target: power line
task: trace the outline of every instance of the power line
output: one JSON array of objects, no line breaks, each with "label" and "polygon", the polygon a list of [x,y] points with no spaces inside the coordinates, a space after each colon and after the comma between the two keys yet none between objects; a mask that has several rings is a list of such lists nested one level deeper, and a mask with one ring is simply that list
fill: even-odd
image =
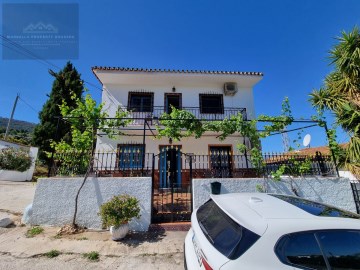
[{"label": "power line", "polygon": [[20,100],[35,112],[38,113],[39,113],[39,110],[37,110],[33,107],[27,102],[23,99],[24,98],[19,97]]},{"label": "power line", "polygon": [[[35,60],[41,64],[46,66],[50,69],[49,67],[53,67],[57,69],[57,70],[61,70],[61,68],[55,64],[41,57],[29,50],[25,48],[20,44],[12,40],[11,40],[0,34],[0,38],[1,37],[3,41],[7,42],[14,46],[15,47],[8,46],[2,42],[0,43],[7,48],[16,52],[26,57],[29,57],[29,55]],[[118,107],[120,104],[113,96],[110,92],[106,90],[108,94],[109,99],[108,100],[114,105]],[[85,82],[88,86],[89,85],[93,87],[93,89],[99,90],[101,94],[103,91],[103,89],[92,83],[88,81],[84,80],[81,81]]]},{"label": "power line", "polygon": [[[7,42],[9,42],[9,43],[23,51],[33,57],[34,59],[42,61],[48,64],[49,65],[54,67],[60,69],[58,66],[43,58],[42,58],[31,51],[25,48],[21,45],[16,42],[11,40],[0,34],[0,37]],[[9,48],[8,46],[7,48]]]},{"label": "power line", "polygon": [[[28,57],[30,56],[40,63],[47,66],[49,69],[49,66],[56,68],[57,70],[61,70],[61,68],[55,64],[41,57],[27,49],[18,43],[12,40],[11,40],[0,34],[0,36],[4,41],[9,43],[14,46],[15,46],[15,48],[8,46],[2,42],[1,44],[7,48],[16,52],[24,56]],[[84,80],[82,80],[82,81],[91,86],[102,92],[102,88],[101,88],[94,84],[88,81]],[[21,51],[18,50],[20,49]]]}]

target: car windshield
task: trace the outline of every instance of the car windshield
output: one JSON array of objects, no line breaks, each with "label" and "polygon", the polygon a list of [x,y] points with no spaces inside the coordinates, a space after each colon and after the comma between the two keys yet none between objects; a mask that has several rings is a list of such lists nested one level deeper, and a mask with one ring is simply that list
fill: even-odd
[{"label": "car windshield", "polygon": [[282,200],[291,204],[311,214],[316,216],[329,217],[338,217],[349,218],[360,219],[360,215],[347,211],[324,204],[315,202],[301,198],[298,198],[289,196],[274,194],[269,194],[272,196]]},{"label": "car windshield", "polygon": [[230,259],[235,259],[242,255],[242,254],[256,242],[259,236],[234,221],[211,200],[200,207],[197,212],[197,219],[200,227],[206,237],[209,241],[217,250]]}]

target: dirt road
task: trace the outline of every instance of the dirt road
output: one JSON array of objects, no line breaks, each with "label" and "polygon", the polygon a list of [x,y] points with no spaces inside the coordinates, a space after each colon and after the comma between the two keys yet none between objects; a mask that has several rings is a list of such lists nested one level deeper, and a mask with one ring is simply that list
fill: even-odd
[{"label": "dirt road", "polygon": [[[32,238],[28,238],[24,235],[31,227],[20,225],[21,213],[27,205],[31,203],[35,192],[36,184],[25,182],[19,183],[0,181],[0,213],[13,213],[12,217],[16,220],[15,225],[8,228],[0,228],[0,269],[45,269],[58,270],[77,269],[81,270],[94,269],[167,269],[176,270],[184,269],[183,262],[183,244],[186,232],[161,231],[144,233],[131,233],[123,240],[119,242],[112,241],[108,231],[89,231],[74,235],[59,237],[55,235],[60,228],[48,227],[43,227],[44,231]],[[84,258],[85,254],[93,251],[99,254],[99,261],[94,261]],[[45,254],[53,250],[59,251],[59,256],[49,259]]]}]

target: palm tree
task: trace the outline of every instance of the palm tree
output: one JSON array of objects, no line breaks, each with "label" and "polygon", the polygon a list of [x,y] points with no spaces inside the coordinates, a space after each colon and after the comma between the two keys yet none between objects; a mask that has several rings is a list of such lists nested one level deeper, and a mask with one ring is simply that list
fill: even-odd
[{"label": "palm tree", "polygon": [[322,111],[329,110],[333,112],[335,116],[337,124],[341,126],[344,130],[348,132],[350,136],[350,140],[346,150],[344,163],[345,167],[356,175],[360,176],[360,35],[358,27],[354,27],[352,31],[347,34],[344,30],[339,38],[337,38],[338,42],[330,52],[331,63],[335,68],[333,72],[326,76],[324,86],[318,90],[314,90],[310,95],[310,101],[314,107]]}]

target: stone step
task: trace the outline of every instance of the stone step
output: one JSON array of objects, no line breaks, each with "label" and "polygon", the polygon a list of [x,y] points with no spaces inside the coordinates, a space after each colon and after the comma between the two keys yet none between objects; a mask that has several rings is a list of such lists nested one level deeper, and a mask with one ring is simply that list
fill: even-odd
[{"label": "stone step", "polygon": [[173,223],[162,223],[150,224],[149,229],[149,231],[187,231],[189,230],[191,226],[191,222],[175,222]]}]

